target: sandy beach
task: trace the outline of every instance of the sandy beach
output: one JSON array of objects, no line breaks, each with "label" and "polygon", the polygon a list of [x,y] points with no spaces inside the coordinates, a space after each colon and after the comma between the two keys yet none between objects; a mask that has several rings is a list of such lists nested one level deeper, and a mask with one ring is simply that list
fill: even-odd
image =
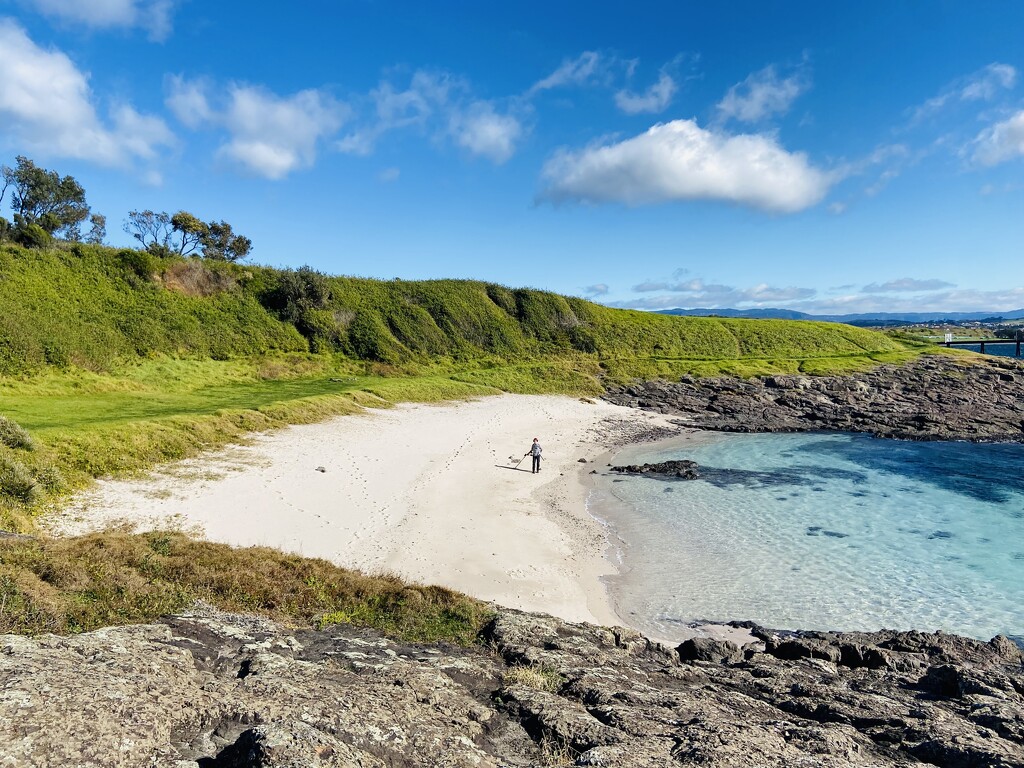
[{"label": "sandy beach", "polygon": [[[76,534],[122,524],[145,530],[173,527],[194,532],[215,541],[242,546],[265,545],[370,572],[393,572],[408,580],[444,585],[510,607],[550,613],[565,619],[609,625],[622,623],[613,610],[600,577],[612,573],[604,527],[586,512],[586,473],[609,448],[636,441],[668,421],[664,417],[597,401],[551,396],[504,395],[442,405],[405,405],[254,436],[249,443],[165,467],[141,479],[103,480],[49,522],[54,534]],[[544,447],[542,471],[534,476],[528,459],[516,469],[512,468],[537,436]]]}]

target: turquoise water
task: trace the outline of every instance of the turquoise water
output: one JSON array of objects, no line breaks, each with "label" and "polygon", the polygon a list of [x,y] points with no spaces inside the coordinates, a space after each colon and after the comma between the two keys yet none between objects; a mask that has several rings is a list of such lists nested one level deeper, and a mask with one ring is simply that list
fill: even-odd
[{"label": "turquoise water", "polygon": [[636,627],[669,638],[682,622],[748,620],[779,629],[875,630],[882,628],[941,630],[987,639],[998,633],[1024,637],[1024,446],[897,442],[847,434],[715,434],[631,448],[616,459],[616,464],[689,458],[701,464],[702,480],[667,481],[642,477],[601,477],[591,496],[590,510],[614,529],[623,572],[609,584],[620,614]]}]

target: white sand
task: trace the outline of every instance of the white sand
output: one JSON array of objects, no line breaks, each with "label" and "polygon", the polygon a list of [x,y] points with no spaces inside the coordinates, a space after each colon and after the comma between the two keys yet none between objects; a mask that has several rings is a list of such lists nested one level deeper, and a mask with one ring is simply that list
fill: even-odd
[{"label": "white sand", "polygon": [[[505,395],[454,404],[402,406],[256,436],[250,444],[171,466],[144,479],[103,481],[50,523],[55,533],[74,534],[127,522],[141,529],[180,527],[232,545],[266,545],[370,572],[393,572],[409,580],[444,585],[502,605],[607,625],[621,623],[609,604],[601,576],[615,571],[604,556],[607,544],[602,526],[586,513],[583,458],[594,459],[624,435],[664,422],[664,417],[599,402],[589,403],[566,397]],[[515,471],[509,457],[521,458],[536,435],[544,447],[542,473],[531,475],[529,458]]]}]

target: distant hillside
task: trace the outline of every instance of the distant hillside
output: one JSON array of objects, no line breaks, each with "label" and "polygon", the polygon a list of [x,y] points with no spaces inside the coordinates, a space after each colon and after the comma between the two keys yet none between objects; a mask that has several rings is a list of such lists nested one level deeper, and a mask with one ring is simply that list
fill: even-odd
[{"label": "distant hillside", "polygon": [[[84,245],[37,250],[6,244],[0,247],[0,374],[20,375],[51,366],[108,370],[115,362],[161,355],[215,359],[294,352],[333,353],[352,360],[393,365],[480,365],[488,360],[512,362],[551,356],[583,355],[624,374],[646,375],[626,360],[768,360],[827,359],[903,352],[905,347],[883,334],[835,324],[708,318],[683,318],[605,307],[581,299],[466,280],[382,281],[182,258],[157,258],[145,252]],[[665,367],[659,362],[651,374]]]},{"label": "distant hillside", "polygon": [[659,314],[706,317],[713,316],[736,318],[781,318],[844,323],[858,325],[880,325],[889,323],[900,324],[955,322],[991,320],[1013,320],[1024,319],[1024,309],[1002,312],[911,312],[907,313],[887,312],[829,315],[814,315],[793,310],[773,308],[766,308],[742,310],[729,308],[715,309],[689,309],[675,308],[656,311]]}]

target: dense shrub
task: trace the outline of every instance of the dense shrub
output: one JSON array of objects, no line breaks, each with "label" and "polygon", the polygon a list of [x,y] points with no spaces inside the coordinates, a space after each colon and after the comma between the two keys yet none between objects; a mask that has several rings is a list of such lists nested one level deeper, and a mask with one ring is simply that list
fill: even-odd
[{"label": "dense shrub", "polygon": [[34,450],[34,442],[29,432],[14,421],[6,416],[0,415],[0,444],[4,445],[10,448],[15,449]]},{"label": "dense shrub", "polygon": [[26,247],[33,248],[44,248],[53,244],[53,237],[40,225],[32,223],[18,225],[14,228],[11,237],[12,240]]},{"label": "dense shrub", "polygon": [[145,280],[150,280],[158,271],[160,267],[160,259],[147,251],[132,249],[124,249],[117,252],[117,257],[130,274]]},{"label": "dense shrub", "polygon": [[38,500],[42,494],[42,490],[30,471],[20,462],[9,456],[0,454],[0,495],[6,496],[23,503],[32,503]]}]

